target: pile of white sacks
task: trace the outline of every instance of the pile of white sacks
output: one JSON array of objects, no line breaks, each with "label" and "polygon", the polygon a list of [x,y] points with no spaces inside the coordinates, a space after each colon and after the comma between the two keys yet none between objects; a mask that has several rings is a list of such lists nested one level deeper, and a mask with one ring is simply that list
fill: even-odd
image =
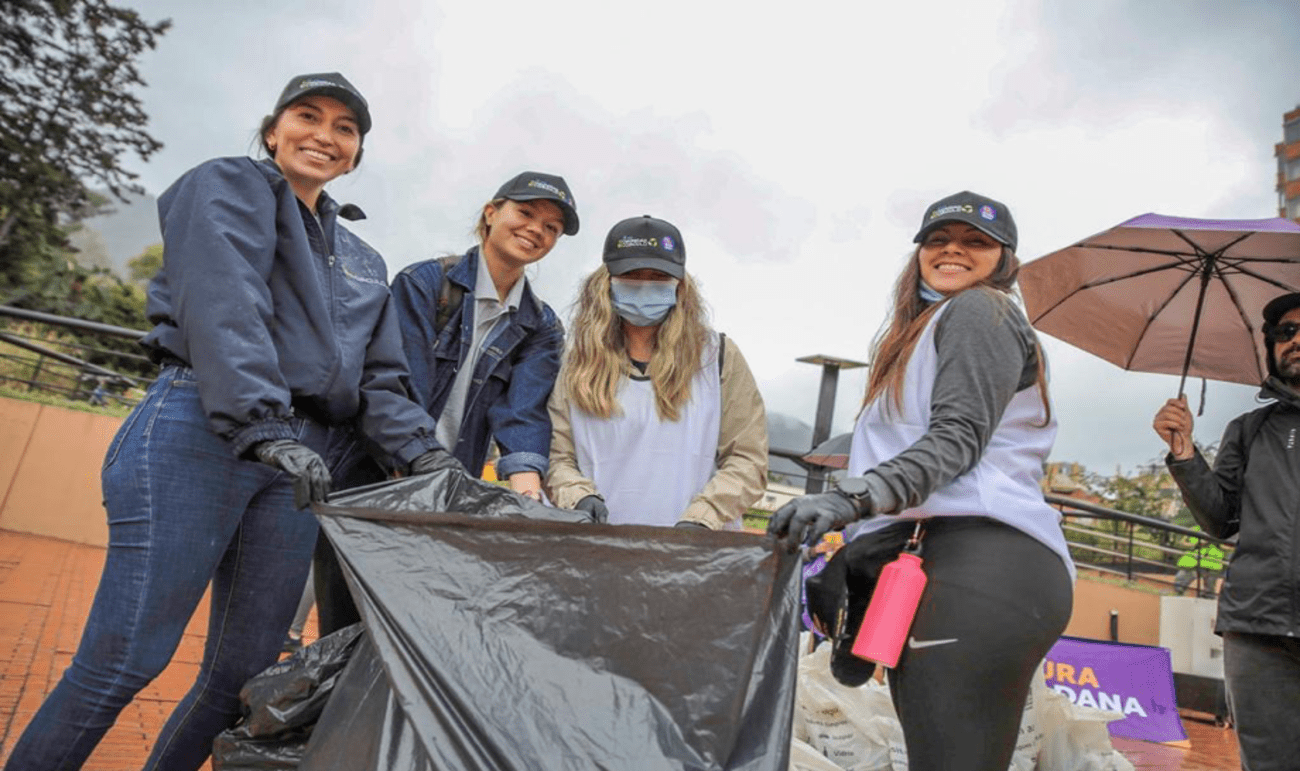
[{"label": "pile of white sacks", "polygon": [[[799,667],[790,771],[907,771],[907,760],[903,734],[886,685],[873,680],[858,688],[848,688],[836,682],[829,672],[830,646],[823,644],[815,652],[802,654]],[[1111,746],[1107,723],[1124,718],[1124,714],[1073,705],[1067,697],[1049,690],[1042,677],[1036,678],[1025,706],[1018,742],[1009,771],[1134,771],[1133,765]],[[807,633],[801,641],[801,650],[807,651]]]}]

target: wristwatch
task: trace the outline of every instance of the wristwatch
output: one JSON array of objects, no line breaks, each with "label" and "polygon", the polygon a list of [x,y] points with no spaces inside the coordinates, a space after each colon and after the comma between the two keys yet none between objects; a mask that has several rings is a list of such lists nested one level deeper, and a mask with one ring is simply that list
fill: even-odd
[{"label": "wristwatch", "polygon": [[833,489],[834,492],[848,499],[853,505],[859,516],[870,512],[872,507],[869,485],[865,477],[847,477],[839,481]]}]

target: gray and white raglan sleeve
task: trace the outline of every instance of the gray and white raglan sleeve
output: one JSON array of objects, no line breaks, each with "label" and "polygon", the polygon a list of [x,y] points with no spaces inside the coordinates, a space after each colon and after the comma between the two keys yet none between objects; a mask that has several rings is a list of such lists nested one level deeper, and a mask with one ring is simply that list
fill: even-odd
[{"label": "gray and white raglan sleeve", "polygon": [[972,288],[952,298],[936,326],[934,338],[938,363],[931,397],[929,427],[925,434],[906,450],[865,473],[877,512],[890,513],[917,506],[935,491],[977,465],[1014,394],[1036,383],[1038,356],[1033,330],[1018,307],[989,290]]}]

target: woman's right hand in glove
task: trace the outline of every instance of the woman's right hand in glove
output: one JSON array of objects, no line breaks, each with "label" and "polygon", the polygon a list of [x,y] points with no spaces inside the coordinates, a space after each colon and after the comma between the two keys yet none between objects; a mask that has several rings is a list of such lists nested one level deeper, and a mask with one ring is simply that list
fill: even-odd
[{"label": "woman's right hand in glove", "polygon": [[266,440],[253,445],[252,453],[259,461],[287,473],[294,481],[295,507],[301,509],[313,502],[324,502],[330,491],[332,482],[328,468],[320,455],[308,447],[294,440]]},{"label": "woman's right hand in glove", "polygon": [[871,516],[874,512],[869,495],[864,491],[853,497],[840,490],[838,486],[830,492],[805,495],[793,499],[778,509],[769,521],[767,532],[785,543],[790,550],[794,550],[801,543],[808,546],[814,545],[829,531],[842,529],[859,519]]}]

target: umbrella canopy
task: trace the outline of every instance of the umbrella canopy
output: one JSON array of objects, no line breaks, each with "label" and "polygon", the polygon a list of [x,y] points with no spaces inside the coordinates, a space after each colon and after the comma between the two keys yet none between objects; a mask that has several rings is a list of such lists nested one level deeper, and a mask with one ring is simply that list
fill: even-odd
[{"label": "umbrella canopy", "polygon": [[1191,376],[1250,385],[1261,384],[1267,374],[1264,343],[1259,332],[1264,304],[1278,295],[1300,291],[1300,225],[1286,219],[1212,220],[1144,214],[1023,266],[1019,280],[1029,318],[1036,328],[1128,370]]},{"label": "umbrella canopy", "polygon": [[845,433],[830,438],[818,445],[802,457],[804,461],[810,464],[831,468],[842,469],[847,468],[853,433]]}]

